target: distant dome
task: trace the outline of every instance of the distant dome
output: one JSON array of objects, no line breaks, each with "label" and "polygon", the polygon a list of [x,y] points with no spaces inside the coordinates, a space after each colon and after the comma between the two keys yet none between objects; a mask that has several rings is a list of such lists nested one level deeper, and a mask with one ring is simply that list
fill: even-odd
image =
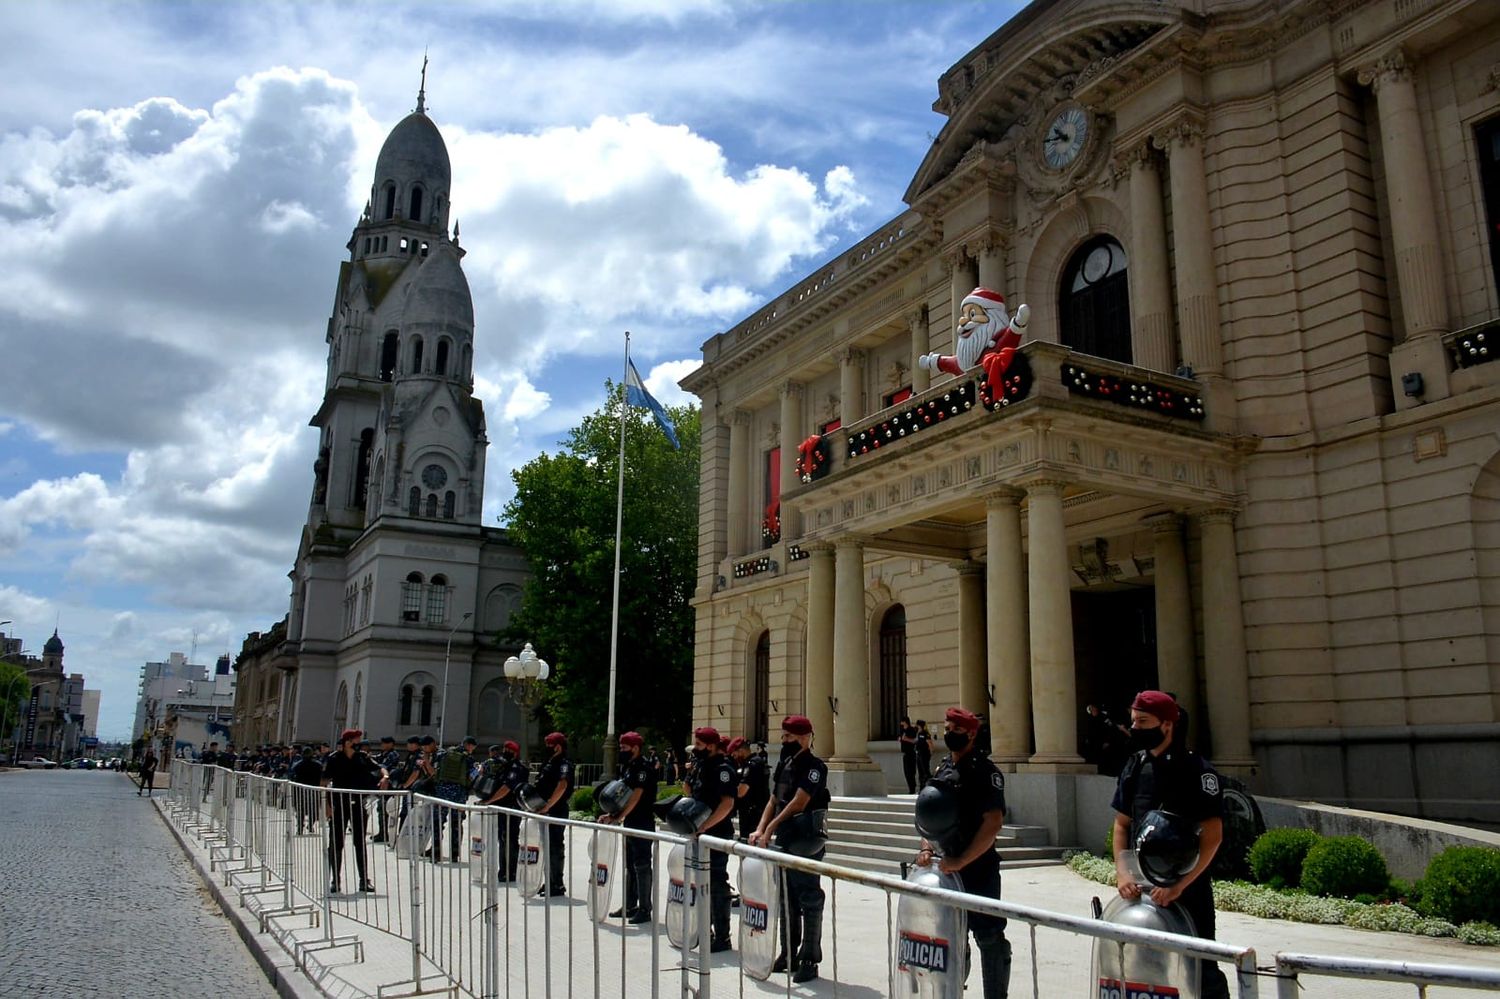
[{"label": "distant dome", "polygon": [[53,634],[45,643],[43,647],[43,653],[46,655],[61,655],[64,651],[64,645],[59,636],[56,629]]},{"label": "distant dome", "polygon": [[421,184],[434,193],[446,195],[451,183],[451,165],[445,143],[437,127],[424,112],[413,112],[400,121],[387,137],[377,159],[375,182],[377,187],[391,181],[402,186],[415,182]]}]

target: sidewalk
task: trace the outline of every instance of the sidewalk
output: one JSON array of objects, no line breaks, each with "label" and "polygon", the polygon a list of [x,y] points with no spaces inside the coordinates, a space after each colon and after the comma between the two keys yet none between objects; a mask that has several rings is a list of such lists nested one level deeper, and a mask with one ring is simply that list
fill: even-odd
[{"label": "sidewalk", "polygon": [[[358,997],[411,990],[396,984],[412,980],[412,925],[429,944],[423,949],[476,984],[484,929],[478,888],[470,888],[468,864],[397,861],[395,851],[384,844],[369,846],[375,894],[327,896],[320,865],[327,843],[321,834],[296,837],[297,869],[317,870],[318,885],[308,887],[330,922],[315,926],[308,915],[267,919],[269,934],[258,934],[256,910],[280,903],[281,892],[246,896],[249,907],[240,907],[238,890],[260,884],[261,874],[235,876],[220,898],[232,918],[250,927],[243,935],[251,948],[283,948],[283,954],[265,954],[261,962],[285,969],[289,954],[299,951],[305,971],[324,996]],[[593,926],[580,890],[588,883],[587,836],[575,833],[567,851],[571,898],[522,900],[514,886],[502,886],[499,895],[499,949],[515,956],[502,971],[501,996],[651,996],[653,979],[661,996],[681,994],[681,955],[672,949],[662,928],[654,941],[649,927]],[[823,980],[789,990],[784,976],[763,983],[741,978],[737,953],[713,954],[708,994],[878,997],[890,994],[888,946],[896,907],[878,890],[826,881]],[[1497,952],[1448,940],[1268,920],[1220,912],[1218,938],[1255,948],[1264,965],[1279,950],[1408,961],[1494,967]],[[1032,935],[1027,926],[1012,921],[1008,934],[1014,949],[1011,996],[1080,997],[1098,993],[1090,984],[1090,939],[1047,929]],[[1108,888],[1082,879],[1062,866],[1006,870],[1003,889],[1005,901],[1086,916],[1093,895],[1107,901]],[[1404,999],[1415,994],[1412,986],[1303,977],[1301,995],[1313,999]],[[172,827],[162,798],[157,807],[203,872],[209,869],[209,854],[197,841]],[[412,922],[410,880],[415,870],[423,899],[418,920]],[[1459,999],[1479,992],[1431,987],[1428,999]],[[437,969],[425,958],[421,963],[426,988],[437,987]],[[666,899],[664,863],[658,865],[659,899]],[[1262,978],[1261,996],[1275,995],[1275,980]],[[304,949],[332,936],[339,945],[321,949]],[[977,972],[970,979],[970,995],[979,995]],[[212,879],[222,885],[224,876],[216,869]],[[738,861],[731,857],[732,882]]]}]

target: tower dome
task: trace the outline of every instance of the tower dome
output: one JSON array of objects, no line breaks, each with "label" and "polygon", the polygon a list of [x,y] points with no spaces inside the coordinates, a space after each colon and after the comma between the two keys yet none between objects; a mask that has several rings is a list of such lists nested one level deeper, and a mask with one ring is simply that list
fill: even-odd
[{"label": "tower dome", "polygon": [[64,645],[60,638],[57,630],[55,629],[53,634],[45,643],[43,647],[43,655],[54,656],[63,654],[64,650]]},{"label": "tower dome", "polygon": [[388,135],[378,155],[370,202],[374,221],[402,220],[446,232],[451,171],[449,155],[440,132],[425,112],[425,81],[426,63],[424,59],[422,88],[419,92],[416,109],[400,121]]}]

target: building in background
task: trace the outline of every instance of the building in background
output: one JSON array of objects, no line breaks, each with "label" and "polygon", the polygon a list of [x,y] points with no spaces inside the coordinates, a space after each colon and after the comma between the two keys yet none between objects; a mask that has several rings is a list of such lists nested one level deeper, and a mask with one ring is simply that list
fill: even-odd
[{"label": "building in background", "polygon": [[190,663],[186,654],[172,651],[166,661],[144,663],[139,675],[138,696],[132,733],[136,738],[148,731],[154,731],[164,721],[163,699],[188,683],[205,681],[209,669],[204,665]]},{"label": "building in background", "polygon": [[[1189,707],[1197,746],[1268,793],[1460,821],[1500,823],[1500,364],[1491,363],[1500,333],[1500,5],[1486,0],[1283,2],[1279,0],[1036,0],[976,46],[938,79],[935,109],[947,118],[906,190],[907,210],[703,345],[703,366],[681,383],[704,400],[694,719],[763,739],[773,714],[811,715],[835,793],[878,793],[902,785],[895,728],[901,715],[936,717],[955,700],[990,716],[995,759],[1053,816],[1073,809],[1085,704],[1102,702],[1120,716],[1135,690],[1161,686]],[[959,311],[977,285],[1031,308],[1026,344],[1011,362],[933,370],[928,355],[953,355]]]},{"label": "building in background", "polygon": [[85,680],[81,673],[65,674],[63,666],[65,647],[56,629],[53,634],[44,644],[40,658],[25,654],[23,641],[10,635],[0,640],[0,658],[25,670],[29,696],[22,692],[19,716],[5,738],[19,760],[40,756],[59,761],[77,756],[86,739]]}]

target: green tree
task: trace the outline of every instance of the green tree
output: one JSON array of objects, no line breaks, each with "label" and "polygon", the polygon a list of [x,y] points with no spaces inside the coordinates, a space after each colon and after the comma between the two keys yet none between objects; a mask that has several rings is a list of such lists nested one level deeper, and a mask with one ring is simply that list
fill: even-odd
[{"label": "green tree", "polygon": [[0,742],[9,747],[21,714],[24,710],[29,699],[31,688],[25,677],[25,670],[16,664],[0,659]]},{"label": "green tree", "polygon": [[[619,386],[607,382],[610,404],[584,418],[569,434],[560,453],[540,455],[513,473],[517,493],[503,513],[512,541],[525,552],[532,574],[520,608],[503,637],[516,643],[527,639],[554,668],[541,703],[555,724],[575,738],[601,738],[606,728],[620,409]],[[681,448],[674,449],[648,411],[630,408],[627,415],[616,720],[618,730],[648,730],[679,737],[690,722],[694,616],[688,602],[695,586],[699,479],[699,411],[690,407],[669,407]]]}]

